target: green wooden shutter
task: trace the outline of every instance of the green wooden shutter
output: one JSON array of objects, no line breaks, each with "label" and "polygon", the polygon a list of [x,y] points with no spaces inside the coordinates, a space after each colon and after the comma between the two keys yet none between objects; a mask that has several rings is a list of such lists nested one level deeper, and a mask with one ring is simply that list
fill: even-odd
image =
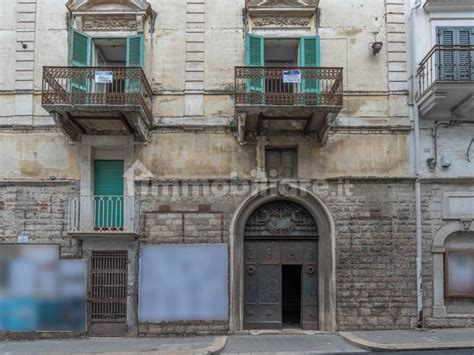
[{"label": "green wooden shutter", "polygon": [[72,33],[71,45],[70,60],[72,66],[90,66],[92,58],[92,38],[83,33],[75,30],[73,30]]},{"label": "green wooden shutter", "polygon": [[139,34],[141,35],[136,35],[127,37],[126,65],[130,67],[144,67],[144,38],[143,34]]},{"label": "green wooden shutter", "polygon": [[[246,38],[246,65],[251,66],[264,67],[264,37],[247,33]],[[264,92],[263,68],[261,73],[258,74],[262,76],[262,79],[251,79],[247,80],[247,92],[251,94],[254,93],[258,93],[260,94]],[[262,99],[262,95],[251,95],[251,102],[256,104],[261,103]]]},{"label": "green wooden shutter", "polygon": [[248,34],[247,32],[246,41],[246,66],[264,66],[264,37],[256,35]]},{"label": "green wooden shutter", "polygon": [[[140,35],[131,36],[127,37],[126,59],[126,63],[127,67],[144,67],[144,37],[141,33]],[[141,80],[137,79],[126,79],[126,93],[140,93],[142,90]]]},{"label": "green wooden shutter", "polygon": [[[300,66],[305,67],[320,67],[320,40],[319,36],[306,36],[300,38]],[[302,79],[302,93],[319,93],[321,90],[320,86],[321,86],[320,80],[316,79]],[[304,72],[303,75],[304,78]]]},{"label": "green wooden shutter", "polygon": [[[83,33],[75,30],[73,30],[72,33],[70,49],[70,64],[73,66],[90,66],[92,61],[92,38]],[[75,79],[71,81],[71,88],[72,92],[79,93],[88,93],[90,89],[90,81],[86,79]]]},{"label": "green wooden shutter", "polygon": [[124,221],[124,160],[94,160],[94,196],[95,218],[95,227],[98,229],[122,229]]}]

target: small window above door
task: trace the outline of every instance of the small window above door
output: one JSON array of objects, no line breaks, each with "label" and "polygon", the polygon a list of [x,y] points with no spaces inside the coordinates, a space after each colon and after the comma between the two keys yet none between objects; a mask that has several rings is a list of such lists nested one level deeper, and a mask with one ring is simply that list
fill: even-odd
[{"label": "small window above door", "polygon": [[266,149],[265,160],[265,167],[267,178],[297,178],[297,150],[294,148],[287,149],[270,148]]}]

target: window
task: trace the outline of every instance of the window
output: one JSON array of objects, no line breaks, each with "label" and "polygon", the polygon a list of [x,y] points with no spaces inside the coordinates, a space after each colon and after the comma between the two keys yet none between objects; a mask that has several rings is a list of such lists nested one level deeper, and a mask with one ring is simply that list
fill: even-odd
[{"label": "window", "polygon": [[474,64],[471,59],[472,53],[471,49],[465,47],[463,48],[458,46],[474,46],[474,27],[437,27],[437,44],[443,46],[453,46],[456,48],[452,49],[448,47],[441,48],[437,60],[439,70],[438,77],[442,80],[450,81],[453,80],[474,80]]},{"label": "window", "polygon": [[250,93],[270,93],[270,95],[266,95],[268,103],[271,103],[272,97],[271,93],[282,93],[289,94],[297,92],[306,93],[316,93],[320,92],[320,81],[315,79],[305,79],[299,84],[285,84],[278,78],[276,73],[280,73],[278,68],[295,66],[304,67],[320,67],[320,41],[319,36],[306,36],[298,38],[267,38],[260,36],[251,34],[247,34],[246,41],[246,65],[249,66],[276,68],[274,69],[265,69],[264,75],[267,80],[251,79],[247,85]]},{"label": "window", "polygon": [[472,250],[448,250],[445,254],[445,297],[474,297],[474,249]]},{"label": "window", "polygon": [[112,67],[119,67],[119,69],[114,75],[112,82],[107,84],[97,83],[90,76],[86,79],[75,79],[72,83],[72,89],[74,92],[87,93],[91,92],[106,93],[115,93],[132,92],[137,91],[139,84],[139,79],[130,79],[126,81],[123,77],[125,72],[120,67],[143,67],[144,63],[144,39],[143,34],[119,38],[93,38],[79,31],[73,31],[70,50],[70,64],[75,67],[92,67],[97,66]]},{"label": "window", "polygon": [[296,177],[297,173],[297,153],[296,149],[276,149],[272,148],[266,150],[265,160],[266,170],[267,177],[272,178],[292,178]]}]

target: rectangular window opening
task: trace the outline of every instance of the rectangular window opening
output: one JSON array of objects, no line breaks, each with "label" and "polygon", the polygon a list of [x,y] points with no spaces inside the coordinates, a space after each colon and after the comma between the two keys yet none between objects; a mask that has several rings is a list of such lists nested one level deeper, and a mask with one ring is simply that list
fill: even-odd
[{"label": "rectangular window opening", "polygon": [[464,251],[460,250],[454,251],[447,251],[445,255],[445,297],[474,298],[474,250],[468,250]]},{"label": "rectangular window opening", "polygon": [[289,148],[281,149],[275,148],[266,149],[265,162],[266,170],[266,174],[268,178],[293,178],[297,177],[297,150],[293,148],[287,149]]}]

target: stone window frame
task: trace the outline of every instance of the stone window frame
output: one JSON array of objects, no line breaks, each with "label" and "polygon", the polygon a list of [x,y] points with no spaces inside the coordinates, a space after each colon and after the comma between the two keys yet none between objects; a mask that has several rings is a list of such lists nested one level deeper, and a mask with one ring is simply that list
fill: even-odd
[{"label": "stone window frame", "polygon": [[470,318],[474,317],[473,313],[464,314],[460,313],[448,313],[446,308],[445,301],[445,254],[447,250],[445,246],[446,240],[452,235],[457,232],[474,232],[474,220],[459,220],[445,225],[441,228],[438,231],[435,235],[431,252],[432,254],[432,265],[433,287],[433,316],[436,318]]},{"label": "stone window frame", "polygon": [[[267,145],[265,148],[265,169],[266,177],[270,179],[276,180],[281,179],[297,179],[299,175],[299,167],[298,156],[299,158],[298,146],[277,146]],[[293,175],[288,177],[283,177],[281,174],[281,169],[282,167],[281,160],[280,158],[280,163],[278,166],[278,172],[277,176],[271,176],[268,169],[269,167],[267,160],[268,156],[271,151],[279,151],[281,158],[281,154],[285,151],[290,152],[290,151],[294,153],[293,171]]]}]

